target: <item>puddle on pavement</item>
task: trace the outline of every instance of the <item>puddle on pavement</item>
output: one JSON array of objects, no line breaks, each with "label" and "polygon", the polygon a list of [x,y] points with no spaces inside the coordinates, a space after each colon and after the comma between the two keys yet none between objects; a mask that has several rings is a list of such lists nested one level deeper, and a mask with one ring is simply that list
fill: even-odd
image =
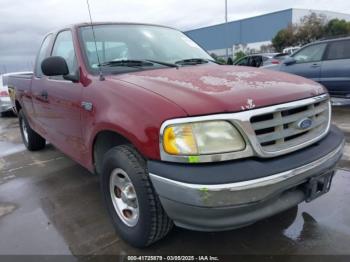
[{"label": "puddle on pavement", "polygon": [[[0,246],[0,253],[3,255],[7,254],[26,255],[67,255],[71,254],[69,248],[60,234],[56,231],[55,227],[51,224],[43,211],[39,207],[30,212],[18,212],[18,215],[12,215],[10,224],[6,220],[6,216],[2,222],[3,226],[1,231]],[[13,237],[17,235],[22,237]]]},{"label": "puddle on pavement", "polygon": [[0,218],[4,216],[13,212],[16,208],[16,206],[12,204],[4,203],[0,203]]},{"label": "puddle on pavement", "polygon": [[[0,142],[0,157],[2,157],[19,152],[25,150],[25,146],[22,144],[17,144],[1,141]],[[1,170],[1,165],[0,168]]]}]

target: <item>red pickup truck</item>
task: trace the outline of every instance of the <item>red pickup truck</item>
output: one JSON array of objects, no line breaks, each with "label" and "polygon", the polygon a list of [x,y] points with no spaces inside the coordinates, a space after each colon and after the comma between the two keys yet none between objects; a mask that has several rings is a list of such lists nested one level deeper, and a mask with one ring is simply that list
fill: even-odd
[{"label": "red pickup truck", "polygon": [[162,26],[124,23],[96,23],[92,24],[79,24],[50,33],[45,37],[37,57],[33,74],[11,76],[8,83],[14,91],[14,102],[19,115],[20,128],[24,143],[29,150],[43,150],[47,141],[88,169],[100,176],[101,188],[110,216],[119,235],[134,246],[147,246],[165,236],[174,225],[194,230],[209,231],[227,230],[248,225],[297,205],[301,202],[312,200],[329,191],[336,165],[342,154],[344,135],[331,124],[331,107],[327,91],[320,84],[297,76],[260,69],[219,65],[198,45],[178,30]]}]

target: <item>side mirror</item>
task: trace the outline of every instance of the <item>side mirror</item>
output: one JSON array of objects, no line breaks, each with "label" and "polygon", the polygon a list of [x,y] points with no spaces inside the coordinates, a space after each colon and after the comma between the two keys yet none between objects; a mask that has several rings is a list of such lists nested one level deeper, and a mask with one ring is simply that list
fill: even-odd
[{"label": "side mirror", "polygon": [[44,75],[49,76],[65,76],[69,74],[69,71],[68,66],[64,58],[59,56],[52,56],[43,60],[41,64],[41,68]]},{"label": "side mirror", "polygon": [[71,81],[75,83],[79,82],[79,74],[78,70],[76,74],[69,74],[69,71],[68,66],[66,61],[63,57],[57,56],[52,56],[43,60],[41,64],[41,68],[44,75],[49,76],[63,76],[64,79],[67,80]]},{"label": "side mirror", "polygon": [[287,66],[297,63],[296,62],[296,60],[292,57],[288,57],[282,62]]}]

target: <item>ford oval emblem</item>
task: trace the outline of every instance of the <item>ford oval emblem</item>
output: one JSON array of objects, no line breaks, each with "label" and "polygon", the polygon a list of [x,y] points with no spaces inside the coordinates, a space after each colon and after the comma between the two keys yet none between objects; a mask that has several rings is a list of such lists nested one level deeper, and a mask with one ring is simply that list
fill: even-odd
[{"label": "ford oval emblem", "polygon": [[299,129],[307,129],[311,127],[313,122],[312,119],[308,118],[303,118],[305,119],[300,120],[297,125]]}]

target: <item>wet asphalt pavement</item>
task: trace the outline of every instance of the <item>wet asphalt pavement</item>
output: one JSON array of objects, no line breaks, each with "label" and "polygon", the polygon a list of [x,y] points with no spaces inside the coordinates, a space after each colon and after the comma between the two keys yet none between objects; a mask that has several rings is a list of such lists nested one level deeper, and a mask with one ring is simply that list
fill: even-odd
[{"label": "wet asphalt pavement", "polygon": [[25,151],[20,139],[16,117],[0,118],[0,254],[39,254],[54,255],[62,254],[83,255],[112,254],[124,255],[129,254],[157,255],[184,254],[209,254],[213,255],[236,254],[307,254],[350,255],[350,107],[334,109],[333,120],[346,134],[347,143],[343,159],[340,164],[330,192],[310,203],[302,203],[296,208],[244,228],[226,232],[212,233],[197,232],[176,228],[164,239],[149,248],[141,250],[130,247],[115,233],[103,204],[99,188],[98,177],[94,176],[50,145],[43,151],[33,153]]}]

